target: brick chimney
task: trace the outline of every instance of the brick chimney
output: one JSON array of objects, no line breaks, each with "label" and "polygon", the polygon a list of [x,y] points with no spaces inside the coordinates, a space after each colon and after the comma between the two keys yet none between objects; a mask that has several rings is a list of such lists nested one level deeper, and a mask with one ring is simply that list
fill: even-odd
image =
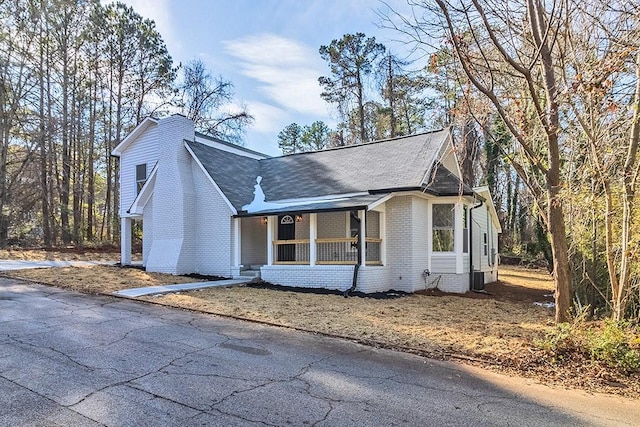
[{"label": "brick chimney", "polygon": [[177,114],[159,121],[157,130],[159,142],[158,160],[155,186],[152,201],[152,225],[153,241],[146,264],[146,271],[182,274],[194,272],[196,255],[195,246],[196,240],[194,223],[195,195],[191,164],[192,160],[184,145],[184,140],[192,141],[195,137],[194,123],[185,117]]}]

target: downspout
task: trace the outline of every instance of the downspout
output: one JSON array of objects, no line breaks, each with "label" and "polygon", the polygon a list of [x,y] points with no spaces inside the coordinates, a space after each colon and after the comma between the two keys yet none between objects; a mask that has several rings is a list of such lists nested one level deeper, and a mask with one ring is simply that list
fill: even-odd
[{"label": "downspout", "polygon": [[473,272],[474,274],[473,265],[473,227],[472,212],[473,210],[482,206],[484,202],[481,200],[478,204],[474,206],[469,209],[469,219],[468,217],[469,225],[468,229],[469,235],[469,246],[468,244],[469,252],[469,290],[473,291]]},{"label": "downspout", "polygon": [[[348,297],[350,293],[354,291],[357,285],[358,270],[362,262],[362,253],[361,249],[362,245],[362,241],[361,232],[358,232],[356,241],[357,253],[357,262],[354,266],[353,277],[352,282],[352,286],[343,293],[344,297]],[[358,225],[358,230],[360,230],[361,219],[352,211],[350,213],[351,218],[357,221]]]}]

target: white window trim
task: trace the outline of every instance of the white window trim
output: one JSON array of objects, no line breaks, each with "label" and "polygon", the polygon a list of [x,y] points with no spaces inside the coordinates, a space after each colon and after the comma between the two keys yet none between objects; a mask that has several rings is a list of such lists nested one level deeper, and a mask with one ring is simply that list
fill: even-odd
[{"label": "white window trim", "polygon": [[[442,254],[447,255],[452,255],[456,254],[456,224],[456,209],[457,203],[449,201],[435,202],[435,201],[431,203],[430,210],[430,215],[431,219],[430,230],[431,237],[430,238],[430,248],[432,255]],[[438,251],[434,250],[433,243],[433,233],[435,230],[433,223],[433,209],[435,205],[452,205],[454,209],[453,208],[454,222],[453,228],[454,236],[454,247],[452,251]]]}]

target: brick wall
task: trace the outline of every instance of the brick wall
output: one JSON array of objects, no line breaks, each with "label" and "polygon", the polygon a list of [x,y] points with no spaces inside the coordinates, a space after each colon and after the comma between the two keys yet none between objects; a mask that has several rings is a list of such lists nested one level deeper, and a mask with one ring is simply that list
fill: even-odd
[{"label": "brick wall", "polygon": [[378,212],[374,211],[367,211],[365,221],[366,233],[366,237],[379,238],[381,234],[379,233],[380,229],[379,218],[380,216]]},{"label": "brick wall", "polygon": [[159,141],[159,151],[158,168],[154,191],[153,240],[147,262],[147,270],[175,274],[189,273],[195,271],[195,228],[191,224],[195,200],[194,188],[191,170],[191,157],[184,147],[184,139],[194,139],[194,123],[178,114],[159,121],[157,129]]},{"label": "brick wall", "polygon": [[196,162],[192,160],[191,167],[194,185],[197,190],[197,202],[193,210],[190,214],[190,222],[195,230],[197,252],[194,255],[194,272],[202,274],[231,277],[231,269],[233,249],[231,240],[233,235],[232,226],[232,212],[220,194]]},{"label": "brick wall", "polygon": [[143,241],[142,245],[143,253],[143,266],[146,267],[151,247],[153,240],[153,195],[152,195],[145,206],[144,205],[142,226],[143,228]]},{"label": "brick wall", "polygon": [[342,238],[347,237],[346,233],[347,227],[346,223],[347,213],[341,211],[337,212],[317,213],[317,231],[319,239],[326,238]]}]

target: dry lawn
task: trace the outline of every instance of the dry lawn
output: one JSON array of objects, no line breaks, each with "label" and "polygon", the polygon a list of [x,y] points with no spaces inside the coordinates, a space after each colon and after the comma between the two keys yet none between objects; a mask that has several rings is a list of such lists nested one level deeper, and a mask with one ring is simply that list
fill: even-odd
[{"label": "dry lawn", "polygon": [[472,356],[501,358],[517,349],[526,349],[533,339],[542,336],[552,318],[548,310],[531,304],[517,304],[489,299],[478,299],[449,296],[409,295],[391,299],[376,299],[364,297],[345,298],[340,295],[323,295],[248,287],[212,288],[192,292],[145,298],[152,301],[214,313],[238,317],[350,338],[366,342],[384,343],[388,346],[413,348],[430,355],[457,354]]},{"label": "dry lawn", "polygon": [[[141,298],[146,301],[343,337],[364,343],[403,350],[438,358],[457,358],[489,367],[535,378],[541,382],[572,386],[594,391],[614,392],[640,398],[640,383],[637,376],[622,378],[610,374],[600,366],[585,364],[562,366],[548,365],[533,343],[553,329],[553,310],[538,306],[534,302],[552,301],[553,282],[547,272],[516,267],[503,267],[500,272],[500,282],[487,286],[487,294],[450,295],[434,291],[381,299],[301,292],[256,286],[217,288]],[[14,271],[11,275],[88,293],[109,293],[121,289],[165,284],[195,282],[194,278],[144,272],[140,269],[97,266]]]},{"label": "dry lawn", "polygon": [[113,266],[91,266],[89,267],[75,267],[28,269],[5,272],[5,276],[27,279],[63,288],[92,294],[109,293],[124,289],[171,284],[196,282],[201,280],[189,277],[157,273],[148,273],[138,268],[124,268]]},{"label": "dry lawn", "polygon": [[[18,248],[14,249],[0,249],[0,259],[13,260],[36,260],[34,261],[49,260],[80,261],[107,261],[120,262],[120,254],[115,252],[102,251],[98,250],[92,251],[88,251],[84,249],[78,248],[61,249],[53,250],[35,249],[27,250]],[[136,259],[140,258],[139,254],[134,254],[133,258]]]}]

